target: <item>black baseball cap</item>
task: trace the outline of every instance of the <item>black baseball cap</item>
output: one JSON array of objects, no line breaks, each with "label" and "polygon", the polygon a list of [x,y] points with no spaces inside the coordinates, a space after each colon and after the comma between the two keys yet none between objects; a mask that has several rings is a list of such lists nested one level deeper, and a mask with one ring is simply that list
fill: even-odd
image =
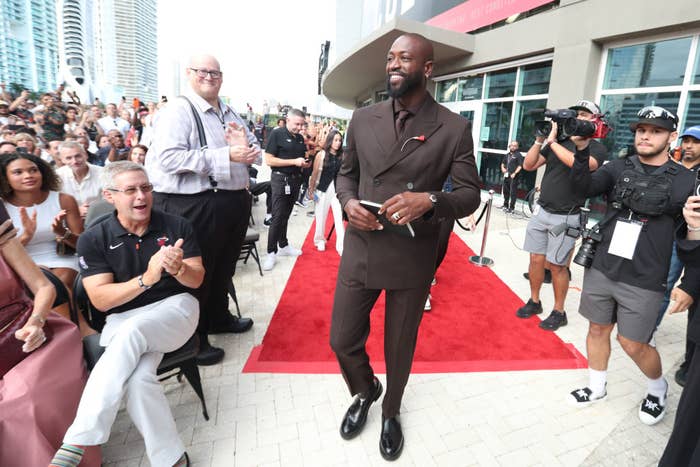
[{"label": "black baseball cap", "polygon": [[652,125],[672,132],[677,131],[678,118],[675,114],[659,106],[646,106],[640,110],[637,114],[638,119],[630,124],[630,129],[634,132],[639,124],[644,124]]}]

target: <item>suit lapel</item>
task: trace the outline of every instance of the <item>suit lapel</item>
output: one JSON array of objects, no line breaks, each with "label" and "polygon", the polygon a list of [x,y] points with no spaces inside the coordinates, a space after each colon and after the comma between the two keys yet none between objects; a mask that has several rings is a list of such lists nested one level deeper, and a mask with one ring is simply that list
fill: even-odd
[{"label": "suit lapel", "polygon": [[377,141],[382,150],[383,153],[389,153],[395,144],[395,135],[393,109],[391,100],[386,100],[376,106],[373,113],[371,126]]},{"label": "suit lapel", "polygon": [[[437,112],[438,108],[436,103],[432,97],[428,94],[426,101],[417,114],[408,120],[407,125],[399,141],[394,140],[395,129],[394,129],[393,108],[389,100],[389,106],[390,132],[392,143],[385,152],[388,155],[379,163],[377,175],[387,170],[409,155],[425,143],[420,141],[414,140],[409,141],[410,138],[415,137],[424,136],[426,142],[439,128],[443,124],[437,121]],[[375,132],[379,131],[378,127]]]}]

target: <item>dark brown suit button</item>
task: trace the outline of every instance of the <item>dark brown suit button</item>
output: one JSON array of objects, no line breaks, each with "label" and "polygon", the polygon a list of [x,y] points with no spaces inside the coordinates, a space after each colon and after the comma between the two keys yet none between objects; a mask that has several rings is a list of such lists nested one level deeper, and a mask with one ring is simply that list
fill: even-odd
[{"label": "dark brown suit button", "polygon": [[372,180],[374,181],[373,182],[374,186],[379,186],[381,183],[380,179],[376,178]]}]

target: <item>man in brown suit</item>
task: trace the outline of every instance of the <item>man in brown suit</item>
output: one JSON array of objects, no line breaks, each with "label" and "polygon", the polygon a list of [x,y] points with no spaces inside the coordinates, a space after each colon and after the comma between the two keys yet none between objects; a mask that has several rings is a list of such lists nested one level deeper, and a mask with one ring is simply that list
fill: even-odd
[{"label": "man in brown suit", "polygon": [[[343,418],[339,434],[347,440],[359,434],[365,423],[369,407],[382,394],[382,386],[374,375],[365,347],[369,331],[369,313],[381,291],[386,290],[386,308],[384,345],[387,374],[387,391],[383,401],[380,452],[385,459],[394,460],[402,453],[403,437],[398,417],[403,393],[411,368],[418,329],[435,269],[439,226],[438,220],[464,217],[479,207],[480,195],[469,122],[436,103],[425,88],[432,71],[433,48],[429,41],[418,34],[405,34],[394,42],[387,56],[387,89],[391,99],[372,106],[356,110],[348,128],[346,152],[336,183],[338,197],[349,219],[336,288],[329,342],[338,359],[342,373],[351,393],[357,396]],[[412,224],[416,237],[402,236],[382,228],[376,217],[360,205],[359,199],[383,204],[379,212],[395,225]],[[440,190],[449,174],[455,187],[450,194]]]}]

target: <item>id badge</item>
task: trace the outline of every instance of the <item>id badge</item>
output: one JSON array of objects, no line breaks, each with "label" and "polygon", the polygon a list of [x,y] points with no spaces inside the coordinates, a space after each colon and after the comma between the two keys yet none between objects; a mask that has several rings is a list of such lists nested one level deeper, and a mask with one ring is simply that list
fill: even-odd
[{"label": "id badge", "polygon": [[614,232],[609,246],[608,253],[614,255],[627,259],[632,261],[642,228],[642,223],[633,220],[623,219],[618,219],[615,225]]},{"label": "id badge", "polygon": [[286,195],[291,195],[291,188],[289,184],[286,184],[284,188],[285,194]]}]

